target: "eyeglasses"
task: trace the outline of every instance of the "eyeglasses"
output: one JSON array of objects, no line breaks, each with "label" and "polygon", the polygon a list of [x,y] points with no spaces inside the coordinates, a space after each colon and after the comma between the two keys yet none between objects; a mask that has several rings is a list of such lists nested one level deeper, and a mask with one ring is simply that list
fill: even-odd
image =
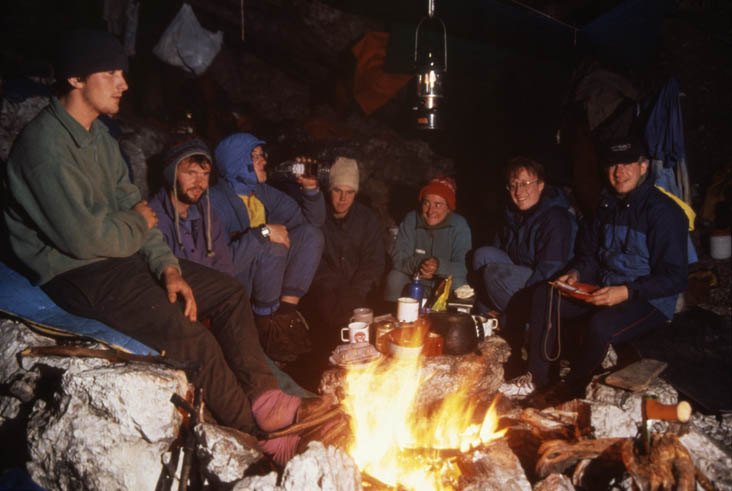
[{"label": "eyeglasses", "polygon": [[256,153],[252,152],[251,154],[251,158],[253,162],[261,159],[266,161],[268,159],[268,155],[267,152],[261,151],[263,152]]},{"label": "eyeglasses", "polygon": [[530,185],[537,182],[538,178],[533,180],[519,181],[511,182],[506,186],[506,190],[510,192],[514,192],[526,189]]}]

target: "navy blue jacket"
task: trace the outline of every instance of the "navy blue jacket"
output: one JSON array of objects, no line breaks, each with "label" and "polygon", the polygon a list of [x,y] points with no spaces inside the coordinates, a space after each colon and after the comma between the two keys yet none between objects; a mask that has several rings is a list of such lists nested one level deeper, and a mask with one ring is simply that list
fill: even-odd
[{"label": "navy blue jacket", "polygon": [[322,257],[313,283],[329,283],[333,285],[345,285],[352,292],[363,298],[379,283],[384,272],[386,261],[385,245],[383,228],[379,219],[369,207],[356,200],[346,216],[340,219],[335,218],[332,213],[332,207],[328,205],[329,211],[323,230],[325,238],[325,245]]},{"label": "navy blue jacket", "polygon": [[646,300],[671,320],[673,316],[678,295],[685,290],[687,283],[687,249],[688,219],[679,206],[667,196],[653,186],[653,179],[650,175],[642,184],[622,199],[605,189],[594,218],[588,226],[584,227],[577,245],[577,254],[571,268],[578,272],[580,281],[604,286],[627,285],[630,300]]},{"label": "navy blue jacket", "polygon": [[528,210],[520,211],[511,203],[505,210],[504,225],[495,240],[494,246],[506,252],[515,264],[531,268],[534,272],[526,282],[527,287],[550,278],[565,266],[572,257],[576,233],[578,228],[575,216],[569,209],[570,203],[566,196],[560,189],[546,184],[538,203]]}]

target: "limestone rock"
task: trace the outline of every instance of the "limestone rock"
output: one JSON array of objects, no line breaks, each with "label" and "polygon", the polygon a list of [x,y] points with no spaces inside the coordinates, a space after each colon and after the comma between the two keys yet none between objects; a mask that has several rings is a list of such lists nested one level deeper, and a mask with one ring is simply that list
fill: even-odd
[{"label": "limestone rock", "polygon": [[[420,373],[421,384],[416,397],[416,402],[420,407],[440,401],[446,393],[454,392],[468,382],[472,382],[469,395],[484,403],[489,403],[503,381],[503,364],[511,353],[508,344],[499,336],[492,336],[479,343],[479,354],[470,354],[462,356],[441,356],[425,358]],[[319,392],[323,394],[333,394],[341,401],[344,397],[344,381],[345,369],[328,370],[320,381]],[[392,360],[387,360],[383,369],[388,369]]]},{"label": "limestone rock", "polygon": [[277,475],[275,472],[271,472],[264,476],[253,476],[247,477],[235,483],[231,491],[279,491],[282,489],[277,484]]},{"label": "limestone rock", "polygon": [[680,437],[680,441],[690,453],[695,465],[711,480],[718,489],[732,489],[732,453],[728,449],[724,449],[706,435],[693,428],[690,432]]},{"label": "limestone rock", "polygon": [[460,488],[465,491],[474,491],[490,489],[496,489],[512,491],[522,491],[531,490],[531,486],[517,457],[511,450],[506,441],[502,439],[495,442],[483,449],[471,453],[464,457],[460,457],[461,469],[468,467],[472,470],[469,476],[465,476],[461,479]]},{"label": "limestone rock", "polygon": [[246,470],[263,456],[259,449],[255,438],[233,429],[213,424],[203,423],[195,426],[195,431],[197,443],[196,452],[204,475],[213,482],[221,484],[229,484],[242,479]]},{"label": "limestone rock", "polygon": [[590,405],[591,425],[594,430],[594,437],[599,438],[624,437],[635,437],[638,433],[639,428],[641,421],[640,414],[636,415],[615,405],[601,402],[596,402]]},{"label": "limestone rock", "polygon": [[534,486],[533,491],[574,491],[575,487],[572,483],[570,478],[563,474],[553,473],[548,476]]},{"label": "limestone rock", "polygon": [[123,134],[119,139],[120,149],[129,161],[132,171],[132,182],[139,188],[142,198],[146,199],[157,190],[158,186],[162,184],[162,169],[155,169],[152,173],[148,169],[149,159],[154,156],[163,152],[169,135],[157,127],[142,122],[122,118],[117,120]]},{"label": "limestone rock", "polygon": [[27,123],[31,121],[43,108],[49,104],[49,98],[44,96],[34,96],[21,101],[13,101],[8,98],[3,98],[0,102],[0,161],[7,161],[14,140]]},{"label": "limestone rock", "polygon": [[31,460],[27,467],[32,478],[46,489],[154,489],[160,473],[162,457],[178,433],[181,417],[169,399],[174,392],[184,396],[189,387],[183,372],[139,364],[96,368],[63,374],[53,401],[37,400],[28,423],[28,443]]},{"label": "limestone rock", "polygon": [[[666,404],[674,404],[678,402],[678,394],[674,388],[658,377],[645,391],[633,392],[599,383],[595,381],[588,386],[585,398],[591,402],[591,423],[596,438],[615,437],[632,437],[637,435],[642,419],[641,406],[644,395],[652,395],[657,397],[659,402]],[[656,432],[664,432],[669,427],[667,422],[657,421],[652,423],[652,430]]]},{"label": "limestone rock", "polygon": [[292,458],[285,468],[282,478],[282,486],[283,490],[302,491],[313,490],[358,491],[362,489],[360,473],[354,461],[346,453],[335,447],[325,447],[321,442],[311,442],[303,453]]}]

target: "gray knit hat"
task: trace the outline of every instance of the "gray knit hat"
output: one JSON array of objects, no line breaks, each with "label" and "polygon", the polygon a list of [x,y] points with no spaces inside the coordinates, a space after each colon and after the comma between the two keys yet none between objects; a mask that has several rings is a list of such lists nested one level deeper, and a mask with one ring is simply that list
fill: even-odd
[{"label": "gray knit hat", "polygon": [[351,187],[357,192],[359,188],[359,172],[356,160],[344,157],[337,157],[329,172],[329,182],[330,188],[332,188],[343,185]]}]

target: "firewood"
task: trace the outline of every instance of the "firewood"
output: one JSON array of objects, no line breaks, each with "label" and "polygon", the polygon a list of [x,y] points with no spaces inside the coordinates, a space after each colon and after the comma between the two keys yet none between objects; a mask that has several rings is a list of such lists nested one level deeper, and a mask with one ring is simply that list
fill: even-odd
[{"label": "firewood", "polygon": [[713,490],[713,486],[702,472],[696,468],[687,450],[673,433],[666,433],[662,435],[656,434],[652,435],[649,455],[641,455],[631,439],[624,442],[621,449],[621,453],[624,465],[635,483],[642,491],[654,491],[660,489],[673,489],[685,491],[695,489],[697,480],[704,489]]},{"label": "firewood", "polygon": [[582,459],[594,459],[602,455],[612,460],[619,460],[620,456],[619,447],[625,439],[621,438],[603,438],[605,439],[585,440],[573,443],[563,440],[552,440],[544,442],[540,447],[538,452],[540,456],[536,464],[536,474],[542,479],[554,472],[561,473]]},{"label": "firewood", "polygon": [[276,438],[288,435],[302,433],[307,430],[316,426],[323,424],[329,420],[335,418],[344,414],[341,407],[337,406],[321,415],[303,422],[293,424],[281,430],[269,433],[267,436],[268,439]]},{"label": "firewood", "polygon": [[160,355],[138,355],[125,352],[114,349],[92,349],[79,346],[40,346],[26,349],[19,353],[20,357],[32,356],[36,357],[47,356],[58,356],[88,358],[96,358],[105,359],[115,363],[126,362],[135,362],[158,363],[163,364],[175,369],[186,370],[191,369],[195,364],[191,362],[182,362],[165,357],[164,354]]}]

